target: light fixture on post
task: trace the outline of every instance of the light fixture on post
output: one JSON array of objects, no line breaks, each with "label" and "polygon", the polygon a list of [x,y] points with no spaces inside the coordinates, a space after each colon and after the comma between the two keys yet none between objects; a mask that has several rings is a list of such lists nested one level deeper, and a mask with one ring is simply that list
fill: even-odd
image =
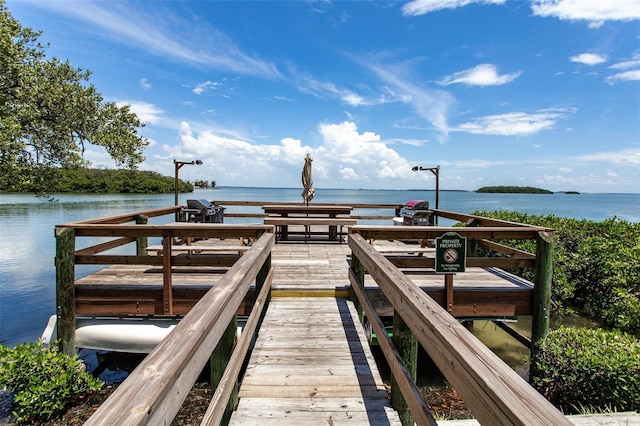
[{"label": "light fixture on post", "polygon": [[[435,201],[435,206],[436,210],[439,209],[439,175],[440,167],[439,165],[435,167],[428,167],[414,166],[411,171],[430,171],[434,174],[436,181],[436,185],[435,192],[436,190]],[[436,225],[437,223],[437,215],[436,217]]]},{"label": "light fixture on post", "polygon": [[174,187],[175,191],[175,205],[177,206],[178,205],[179,183],[179,170],[182,166],[187,165],[201,165],[204,163],[200,160],[190,161],[191,162],[178,161],[174,159],[175,173],[175,179],[174,183],[175,183]]}]

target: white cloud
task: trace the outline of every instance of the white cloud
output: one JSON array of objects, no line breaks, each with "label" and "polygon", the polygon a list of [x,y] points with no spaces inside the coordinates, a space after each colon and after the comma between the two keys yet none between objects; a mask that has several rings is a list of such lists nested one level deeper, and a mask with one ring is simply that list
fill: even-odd
[{"label": "white cloud", "polygon": [[454,100],[450,93],[440,90],[434,90],[422,84],[413,81],[410,71],[406,70],[406,64],[388,65],[383,65],[367,63],[362,65],[367,67],[389,86],[393,88],[393,90],[401,101],[412,105],[420,119],[426,120],[430,124],[446,138],[449,130],[447,120],[447,115],[449,107],[453,104]]},{"label": "white cloud", "polygon": [[403,15],[412,16],[418,16],[444,9],[453,9],[475,3],[484,4],[495,4],[497,5],[502,4],[507,0],[413,0],[404,5],[402,8]]},{"label": "white cloud", "polygon": [[[182,22],[178,22],[177,13],[162,8],[160,2],[151,3],[155,8],[144,6],[143,10],[137,3],[121,2],[83,2],[80,8],[76,2],[30,0],[34,6],[52,9],[59,13],[74,17],[100,29],[97,33],[123,44],[166,58],[171,58],[177,61],[198,64],[225,71],[230,71],[246,75],[255,75],[267,78],[280,78],[281,76],[276,66],[269,62],[245,53],[227,36],[219,30],[208,25],[203,20]],[[187,27],[190,31],[182,31]]]},{"label": "white cloud", "polygon": [[[183,122],[180,131],[180,146],[163,146],[166,153],[165,161],[172,158],[201,159],[205,166],[216,174],[215,180],[219,182],[232,182],[236,185],[256,185],[257,181],[262,186],[295,186],[299,184],[299,173],[302,168],[304,155],[309,152],[314,159],[314,181],[318,184],[326,186],[336,185],[341,179],[362,180],[365,187],[373,180],[388,180],[412,177],[411,165],[395,151],[387,146],[378,135],[372,132],[359,132],[355,123],[347,122],[336,124],[322,123],[318,127],[321,144],[316,147],[305,146],[299,139],[283,138],[278,145],[258,144],[244,140],[221,136],[207,130],[195,134],[188,123]],[[201,168],[197,175],[203,175]]]},{"label": "white cloud", "polygon": [[484,86],[501,85],[506,84],[516,79],[521,73],[521,72],[499,75],[496,65],[490,64],[480,64],[473,68],[455,73],[440,80],[437,84],[444,85],[449,85],[458,83],[475,86]]},{"label": "white cloud", "polygon": [[[335,97],[344,100],[357,101],[360,97],[346,88],[341,88],[330,82],[323,82],[316,79],[309,75],[299,75],[296,82],[298,90],[304,93],[321,98],[324,97]],[[348,101],[344,101],[349,104],[351,103]]]},{"label": "white cloud", "polygon": [[[165,157],[155,156],[142,165],[143,169],[172,170],[172,158],[180,158],[185,160],[202,159],[205,165],[195,168],[185,168],[181,173],[183,179],[192,180],[198,178],[214,180],[220,185],[280,187],[297,187],[301,185],[300,176],[306,152],[314,157],[314,185],[319,188],[345,187],[360,188],[396,188],[400,185],[410,185],[410,181],[434,181],[431,173],[412,173],[411,166],[424,161],[416,157],[410,162],[393,149],[378,133],[360,130],[354,122],[346,121],[341,123],[324,123],[317,126],[317,145],[310,146],[295,138],[284,138],[275,144],[263,144],[206,129],[195,132],[187,122],[182,123],[177,146],[164,145]],[[428,164],[439,164],[448,173],[443,173],[441,184],[446,188],[472,189],[468,185],[480,184],[486,178],[486,184],[505,184],[514,180],[513,170],[524,175],[522,185],[534,185],[543,182],[553,190],[575,189],[582,191],[606,192],[611,190],[636,192],[638,188],[640,157],[640,149],[628,150],[562,157],[552,155],[540,157],[529,156],[504,159],[463,157],[450,161],[430,157]],[[113,163],[106,154],[90,151],[90,159],[102,166],[113,167]],[[618,174],[617,178],[612,176],[611,170]]]},{"label": "white cloud", "polygon": [[477,118],[470,122],[462,124],[456,127],[455,130],[474,134],[511,136],[528,136],[546,130],[553,128],[557,121],[566,117],[571,110],[555,109],[557,110],[543,110],[533,114],[529,114],[521,112],[515,112],[486,116]]},{"label": "white cloud", "polygon": [[629,149],[616,152],[602,152],[577,156],[573,157],[573,161],[581,163],[594,163],[598,164],[607,163],[620,166],[625,165],[631,165],[640,166],[640,149]]},{"label": "white cloud", "polygon": [[360,179],[360,178],[353,168],[349,167],[346,167],[339,169],[339,173],[342,178],[346,180],[356,180]]},{"label": "white cloud", "polygon": [[624,81],[640,81],[640,69],[636,70],[633,70],[615,74],[606,78],[606,81],[609,83]]},{"label": "white cloud", "polygon": [[474,159],[470,159],[466,160],[459,160],[449,163],[442,163],[442,165],[450,165],[458,169],[465,170],[465,171],[483,169],[500,167],[510,165],[514,165],[513,161],[494,160]]},{"label": "white cloud", "polygon": [[640,53],[635,53],[631,60],[619,62],[608,67],[609,69],[618,70],[622,70],[622,72],[617,73],[606,78],[606,82],[612,84],[616,82],[632,81],[636,81],[640,80]]},{"label": "white cloud", "polygon": [[143,90],[148,90],[152,87],[151,85],[146,78],[143,78],[139,80],[140,85]]},{"label": "white cloud", "polygon": [[367,97],[344,87],[340,87],[333,83],[320,81],[308,75],[299,75],[296,82],[298,90],[304,93],[321,98],[336,98],[347,105],[354,106],[368,106],[396,102],[397,100],[390,97],[378,96],[371,96]]},{"label": "white cloud", "polygon": [[589,22],[589,26],[593,28],[599,27],[606,21],[612,20],[617,21],[624,21],[640,19],[640,0],[532,0],[532,8],[534,15],[546,17],[556,17],[563,20],[584,20]]},{"label": "white cloud", "polygon": [[425,140],[415,139],[390,139],[386,140],[386,142],[391,144],[396,143],[417,147],[424,146],[426,142]]},{"label": "white cloud", "polygon": [[608,67],[611,69],[616,69],[625,70],[633,68],[640,68],[640,53],[635,53],[637,54],[634,54],[632,59],[629,60],[616,63]]},{"label": "white cloud", "polygon": [[119,100],[115,101],[116,105],[120,107],[127,105],[130,105],[130,110],[136,114],[141,121],[147,124],[155,124],[159,122],[162,118],[164,111],[152,104],[146,103],[147,102],[135,101]]},{"label": "white cloud", "polygon": [[92,168],[97,168],[112,169],[116,168],[116,164],[112,157],[109,155],[103,147],[94,145],[92,145],[84,151],[83,156],[84,159],[90,162]]},{"label": "white cloud", "polygon": [[607,60],[606,56],[590,53],[584,53],[570,57],[570,61],[580,63],[591,66],[606,62]]},{"label": "white cloud", "polygon": [[212,91],[219,87],[222,84],[219,82],[206,81],[206,82],[195,85],[197,86],[191,91],[195,94],[200,95],[205,92],[208,91]]},{"label": "white cloud", "polygon": [[395,151],[382,142],[380,136],[371,132],[359,133],[356,124],[352,122],[344,122],[339,124],[321,124],[318,129],[323,141],[322,146],[322,155],[340,163],[347,163],[348,167],[341,164],[343,170],[350,168],[355,172],[354,176],[358,176],[362,179],[384,179],[407,178],[411,172],[409,163]]}]

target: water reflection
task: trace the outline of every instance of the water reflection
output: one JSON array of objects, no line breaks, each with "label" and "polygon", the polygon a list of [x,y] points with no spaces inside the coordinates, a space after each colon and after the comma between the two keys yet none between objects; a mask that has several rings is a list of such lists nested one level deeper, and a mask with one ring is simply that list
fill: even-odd
[{"label": "water reflection", "polygon": [[[529,367],[528,358],[530,354],[530,349],[522,345],[491,321],[483,320],[476,320],[468,328],[474,335],[511,367],[522,377],[528,378],[528,373]],[[577,314],[573,314],[561,316],[554,313],[550,319],[550,329],[555,329],[561,326],[572,327],[577,327],[596,328],[600,326],[596,321],[581,316]],[[532,316],[520,316],[514,321],[507,322],[506,324],[528,338],[531,336],[532,320]]]}]

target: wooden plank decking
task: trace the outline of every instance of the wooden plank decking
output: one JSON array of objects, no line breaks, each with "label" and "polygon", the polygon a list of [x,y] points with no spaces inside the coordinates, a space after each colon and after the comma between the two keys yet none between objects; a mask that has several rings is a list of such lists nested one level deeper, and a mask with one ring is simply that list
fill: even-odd
[{"label": "wooden plank decking", "polygon": [[238,409],[231,417],[231,425],[277,424],[282,425],[311,425],[342,424],[346,423],[400,425],[399,418],[390,405],[385,388],[352,303],[343,298],[276,298],[271,301],[240,388]]}]

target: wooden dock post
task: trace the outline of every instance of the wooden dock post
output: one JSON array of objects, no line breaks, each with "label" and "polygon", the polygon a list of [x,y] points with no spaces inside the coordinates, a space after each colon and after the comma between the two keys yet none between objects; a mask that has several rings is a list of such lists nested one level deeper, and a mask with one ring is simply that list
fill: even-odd
[{"label": "wooden dock post", "polygon": [[[536,343],[547,336],[549,329],[550,306],[553,271],[553,244],[555,237],[555,231],[542,231],[538,233],[536,241],[536,259],[534,275],[534,282],[533,305],[531,337],[532,346],[530,350],[533,358]],[[531,370],[530,377],[532,381],[535,372]]]},{"label": "wooden dock post", "polygon": [[[219,341],[210,358],[210,373],[212,392],[213,394],[220,383],[226,368],[237,342],[237,313],[233,317]],[[222,419],[221,424],[227,424],[233,412],[237,407],[238,403],[238,384],[237,380],[233,384],[233,388]]]},{"label": "wooden dock post", "polygon": [[172,263],[171,265],[172,252],[171,248],[173,240],[173,236],[171,231],[163,231],[163,239],[162,243],[163,247],[163,306],[164,314],[171,315],[173,314],[173,302],[172,279]]},{"label": "wooden dock post", "polygon": [[[270,253],[266,259],[260,270],[256,276],[255,292],[257,298],[265,284],[265,283],[268,278],[271,268],[272,253]],[[265,301],[265,308],[261,315],[257,325],[257,329],[259,329],[266,313],[266,308],[269,304],[271,299],[271,293],[270,290]]]},{"label": "wooden dock post", "polygon": [[[144,237],[136,237],[136,255],[141,256],[146,255],[146,250],[148,246],[148,239],[145,235]],[[137,215],[135,220],[136,224],[144,225],[148,224],[148,216],[144,215]]]},{"label": "wooden dock post", "polygon": [[[470,257],[476,257],[478,252],[478,243],[476,239],[471,238],[467,240],[467,256]],[[467,227],[478,227],[480,226],[477,219],[474,218],[467,221],[465,225]]]},{"label": "wooden dock post", "polygon": [[75,241],[75,230],[72,228],[55,228],[56,246],[56,255],[55,259],[56,269],[56,299],[57,333],[60,351],[70,356],[75,356]]},{"label": "wooden dock post", "polygon": [[[360,288],[364,290],[365,276],[365,270],[363,265],[357,257],[352,252],[351,259],[351,263],[350,267],[354,274],[360,287]],[[364,320],[364,312],[363,308],[353,290],[350,290],[351,295],[350,296],[351,301],[353,302],[359,317],[361,324]]]},{"label": "wooden dock post", "polygon": [[[417,373],[418,341],[400,315],[394,311],[393,328],[393,342],[413,381],[416,382]],[[393,407],[398,413],[403,426],[414,425],[414,419],[394,377],[392,375],[391,386],[391,402]]]}]

